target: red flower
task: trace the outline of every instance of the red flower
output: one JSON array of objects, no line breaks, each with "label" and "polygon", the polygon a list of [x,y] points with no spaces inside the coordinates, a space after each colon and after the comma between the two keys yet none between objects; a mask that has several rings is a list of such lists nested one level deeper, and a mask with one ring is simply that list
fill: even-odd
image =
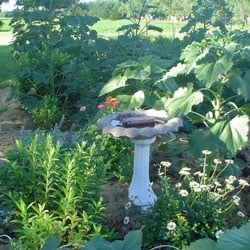
[{"label": "red flower", "polygon": [[117,100],[113,102],[113,106],[115,106],[116,107],[120,105],[120,102]]}]

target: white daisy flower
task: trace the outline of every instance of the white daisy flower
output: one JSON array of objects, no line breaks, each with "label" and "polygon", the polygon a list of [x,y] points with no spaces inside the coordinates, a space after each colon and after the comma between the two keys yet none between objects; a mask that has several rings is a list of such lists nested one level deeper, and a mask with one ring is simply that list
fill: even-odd
[{"label": "white daisy flower", "polygon": [[218,230],[215,235],[215,236],[218,240],[224,233],[224,231],[222,230]]},{"label": "white daisy flower", "polygon": [[167,229],[170,231],[175,229],[176,227],[176,223],[171,221],[171,223],[170,221],[167,225]]},{"label": "white daisy flower", "polygon": [[168,161],[161,161],[160,164],[161,165],[164,167],[170,168],[169,167],[173,164]]},{"label": "white daisy flower", "polygon": [[182,188],[179,192],[179,194],[183,197],[189,196],[187,195],[189,194],[187,190],[183,189]]},{"label": "white daisy flower", "polygon": [[191,169],[187,167],[182,168],[179,172],[179,174],[183,176],[190,175],[190,171]]}]

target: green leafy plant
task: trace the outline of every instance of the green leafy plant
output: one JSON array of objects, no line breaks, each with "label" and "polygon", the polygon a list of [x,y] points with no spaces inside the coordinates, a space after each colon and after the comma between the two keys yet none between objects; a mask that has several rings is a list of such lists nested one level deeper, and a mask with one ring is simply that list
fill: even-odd
[{"label": "green leafy plant", "polygon": [[32,117],[35,123],[36,124],[42,129],[47,129],[47,130],[52,128],[55,122],[60,116],[57,97],[53,96],[51,96],[45,95],[41,101],[41,106],[36,109],[34,109],[31,111]]},{"label": "green leafy plant", "polygon": [[[123,250],[121,249],[139,250],[141,249],[142,241],[142,231],[140,230],[132,230],[126,235],[125,236],[123,240],[115,240],[111,242],[101,238],[95,237],[90,239],[85,245],[80,247],[80,250]],[[60,244],[60,240],[54,237],[51,237],[45,244],[41,249],[42,250],[50,250],[65,249],[69,249],[67,250],[73,249],[70,245],[68,246],[64,246],[59,248]]]},{"label": "green leafy plant", "polygon": [[165,90],[164,94],[165,93],[171,93],[178,87],[173,81],[169,81],[155,87],[154,88],[154,84],[159,78],[164,71],[164,68],[172,66],[175,60],[167,59],[162,59],[159,57],[143,57],[136,60],[130,60],[125,62],[118,65],[117,66],[112,75],[112,79],[103,87],[100,93],[100,96],[111,93],[119,99],[121,103],[121,108],[126,109],[134,109],[144,107],[152,107],[155,103],[162,95],[163,90]]},{"label": "green leafy plant", "polygon": [[[143,242],[145,247],[160,244],[170,244],[182,249],[196,239],[207,237],[215,239],[219,231],[226,229],[226,218],[233,220],[236,216],[237,207],[240,202],[239,192],[245,187],[250,185],[244,179],[240,179],[228,171],[234,161],[226,159],[224,163],[218,159],[213,159],[210,157],[211,151],[205,150],[203,152],[204,157],[197,162],[196,168],[187,166],[180,168],[178,180],[176,176],[176,181],[172,182],[168,176],[168,169],[172,165],[168,162],[161,162],[159,175],[161,192],[159,192],[157,201],[148,215],[147,222],[143,230],[144,239]],[[242,223],[246,221],[246,217],[242,212],[238,212],[238,222]]]},{"label": "green leafy plant", "polygon": [[246,250],[250,248],[250,242],[249,238],[250,236],[249,232],[250,228],[250,222],[249,222],[244,225],[243,225],[239,228],[233,227],[235,228],[225,230],[221,236],[217,241],[217,242],[210,239],[202,239],[198,240],[192,243],[187,247],[183,249],[188,250],[200,250],[198,249],[210,250],[214,249],[215,250],[222,250],[226,249],[231,250],[235,249],[236,250]]},{"label": "green leafy plant", "polygon": [[163,31],[162,28],[152,25],[150,25],[152,18],[145,18],[150,14],[150,10],[152,10],[156,8],[156,6],[150,5],[148,0],[140,0],[142,1],[137,1],[135,5],[132,3],[129,4],[131,15],[128,19],[130,20],[131,24],[122,26],[116,30],[119,32],[120,31],[126,31],[125,35],[130,35],[133,37],[137,37],[141,35],[146,33],[151,30],[161,32]]},{"label": "green leafy plant", "polygon": [[[163,104],[170,117],[181,116],[186,115],[191,122],[196,125],[203,124],[207,129],[201,129],[195,130],[191,137],[190,141],[191,149],[196,154],[205,148],[212,150],[218,149],[233,154],[247,144],[248,140],[249,123],[249,89],[248,85],[249,71],[249,61],[250,55],[249,50],[250,40],[249,35],[243,32],[233,32],[223,36],[217,36],[205,39],[200,43],[194,42],[188,46],[182,53],[181,58],[184,62],[169,70],[162,79],[172,79],[174,76],[180,87],[173,93],[172,98],[167,97],[162,99]],[[202,144],[198,143],[201,137],[204,139]],[[189,82],[183,80],[185,75]]]},{"label": "green leafy plant", "polygon": [[12,217],[12,221],[19,245],[24,249],[39,249],[52,234],[62,239],[63,245],[74,241],[75,245],[83,242],[94,235],[112,237],[113,233],[108,231],[101,223],[103,218],[104,207],[102,203],[102,199],[98,196],[98,188],[101,182],[101,178],[96,178],[98,172],[91,159],[93,159],[91,153],[86,151],[86,142],[83,142],[70,149],[61,148],[59,143],[54,144],[50,135],[40,137],[37,133],[33,138],[30,143],[24,146],[20,140],[16,142],[15,150],[9,152],[9,163],[1,167],[1,196],[5,210],[11,212]]},{"label": "green leafy plant", "polygon": [[[103,63],[106,58],[108,48],[106,40],[97,38],[97,32],[89,28],[98,21],[98,18],[87,16],[82,16],[79,7],[75,1],[51,1],[23,1],[23,7],[15,11],[13,19],[11,21],[15,38],[13,45],[18,65],[16,76],[15,92],[24,107],[30,112],[34,110],[38,110],[43,98],[47,96],[57,99],[58,105],[58,110],[62,114],[69,116],[78,111],[78,105],[83,99],[86,104],[95,106],[94,100],[97,96],[99,90],[98,83],[100,79],[98,72],[102,66],[102,79],[105,75],[103,72],[107,70]],[[53,124],[57,121],[55,116],[49,116],[54,119]],[[91,113],[93,108],[89,108],[87,112]]]},{"label": "green leafy plant", "polygon": [[189,34],[186,38],[190,36],[191,39],[197,41],[201,41],[205,36],[208,31],[213,27],[213,29],[219,28],[220,32],[227,32],[226,25],[230,20],[233,16],[233,13],[229,9],[225,1],[225,0],[208,1],[204,0],[197,0],[197,4],[193,5],[191,13],[189,15],[187,24],[181,29],[181,32],[186,32]]}]

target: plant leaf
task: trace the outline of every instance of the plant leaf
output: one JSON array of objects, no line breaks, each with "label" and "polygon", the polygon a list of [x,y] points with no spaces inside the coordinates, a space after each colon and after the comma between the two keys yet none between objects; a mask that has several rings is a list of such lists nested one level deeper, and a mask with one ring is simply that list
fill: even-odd
[{"label": "plant leaf", "polygon": [[162,32],[164,30],[162,28],[154,25],[147,25],[147,30],[158,31],[158,32]]},{"label": "plant leaf", "polygon": [[214,83],[218,81],[219,76],[225,74],[230,70],[233,65],[232,61],[227,58],[229,57],[225,56],[223,56],[218,60],[217,60],[214,62],[209,62],[211,63],[206,62],[199,65],[197,67],[195,70],[196,75],[197,73],[197,77],[199,80],[203,80],[207,88],[210,88],[213,84]]},{"label": "plant leaf", "polygon": [[220,121],[214,124],[211,128],[211,132],[215,135],[217,135],[220,140],[225,143],[227,150],[228,150],[233,154],[247,144],[249,127],[248,125],[249,119],[247,115],[243,115],[241,116],[237,116],[230,120]]},{"label": "plant leaf", "polygon": [[93,237],[95,238],[91,238],[86,244],[84,249],[89,250],[114,250],[116,249],[112,247],[111,242],[108,242],[107,240],[100,238]]},{"label": "plant leaf", "polygon": [[239,76],[235,76],[230,79],[229,83],[232,90],[239,95],[243,96],[247,102],[248,101],[250,100],[250,83],[249,85],[250,79],[250,72],[246,72],[246,73],[243,79]]},{"label": "plant leaf", "polygon": [[142,67],[142,64],[138,64],[138,67],[132,68],[132,67],[125,70],[124,76],[128,78],[129,79],[134,79],[138,80],[143,81],[149,78],[151,71],[151,66],[149,65]]},{"label": "plant leaf", "polygon": [[113,78],[102,88],[100,93],[99,96],[102,96],[108,93],[112,92],[112,91],[125,86],[126,85],[127,77],[119,75],[114,78]]},{"label": "plant leaf", "polygon": [[243,250],[250,249],[250,223],[248,222],[247,224],[238,229],[239,228],[233,228],[229,230],[226,230],[221,238],[219,238],[218,243],[218,245],[220,249],[233,250],[237,249],[238,250],[242,249]]},{"label": "plant leaf", "polygon": [[176,77],[178,74],[183,73],[183,71],[185,68],[185,64],[178,63],[177,66],[173,67],[168,71],[167,71],[165,75],[163,75],[163,77],[155,83],[153,84],[156,85],[160,82],[164,81],[170,78]]},{"label": "plant leaf", "polygon": [[[201,152],[206,149],[208,150],[215,151],[217,147],[219,147],[223,148],[223,146],[224,144],[219,140],[217,136],[213,135],[209,130],[193,130],[192,132],[189,140],[190,150],[193,154],[195,156],[200,156]],[[201,140],[202,138],[202,142],[201,144]]]},{"label": "plant leaf", "polygon": [[202,102],[203,100],[203,96],[202,92],[198,91],[192,92],[193,87],[192,84],[188,84],[186,88],[180,88],[176,91],[175,92],[173,97],[168,99],[165,104],[164,106],[166,111],[169,115],[171,117],[175,117],[184,115],[190,112],[191,111],[193,106],[198,104]]},{"label": "plant leaf", "polygon": [[190,246],[188,246],[182,250],[202,250],[200,249],[205,250],[218,250],[217,245],[216,247],[216,242],[210,239],[201,239],[191,243]]},{"label": "plant leaf", "polygon": [[141,250],[142,242],[142,231],[140,230],[132,230],[134,231],[129,231],[125,237],[124,238],[123,245],[121,249],[122,250]]},{"label": "plant leaf", "polygon": [[53,236],[49,238],[41,249],[42,250],[55,250],[59,247],[60,243],[60,240]]},{"label": "plant leaf", "polygon": [[136,94],[130,95],[121,95],[117,96],[117,98],[120,102],[121,103],[120,106],[122,109],[135,109],[140,108],[143,103],[144,103],[145,97],[144,92],[140,90],[135,93]]},{"label": "plant leaf", "polygon": [[241,107],[240,108],[241,111],[245,113],[249,116],[250,116],[250,103],[248,103],[246,104]]}]

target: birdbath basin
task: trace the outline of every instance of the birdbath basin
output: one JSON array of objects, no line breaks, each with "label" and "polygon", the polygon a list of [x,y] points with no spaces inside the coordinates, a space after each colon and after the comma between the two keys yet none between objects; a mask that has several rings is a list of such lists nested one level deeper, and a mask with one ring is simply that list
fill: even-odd
[{"label": "birdbath basin", "polygon": [[149,171],[149,167],[150,145],[155,142],[156,136],[166,134],[170,132],[176,132],[181,125],[182,127],[182,119],[178,118],[169,119],[168,121],[166,111],[151,109],[149,110],[135,110],[137,111],[130,110],[122,112],[117,112],[111,115],[108,115],[98,121],[98,128],[105,134],[110,134],[116,137],[126,137],[130,138],[132,143],[134,143],[134,159],[133,174],[128,193],[129,198],[133,203],[135,205],[141,207],[142,211],[150,207],[156,202],[157,198],[150,184]]}]

